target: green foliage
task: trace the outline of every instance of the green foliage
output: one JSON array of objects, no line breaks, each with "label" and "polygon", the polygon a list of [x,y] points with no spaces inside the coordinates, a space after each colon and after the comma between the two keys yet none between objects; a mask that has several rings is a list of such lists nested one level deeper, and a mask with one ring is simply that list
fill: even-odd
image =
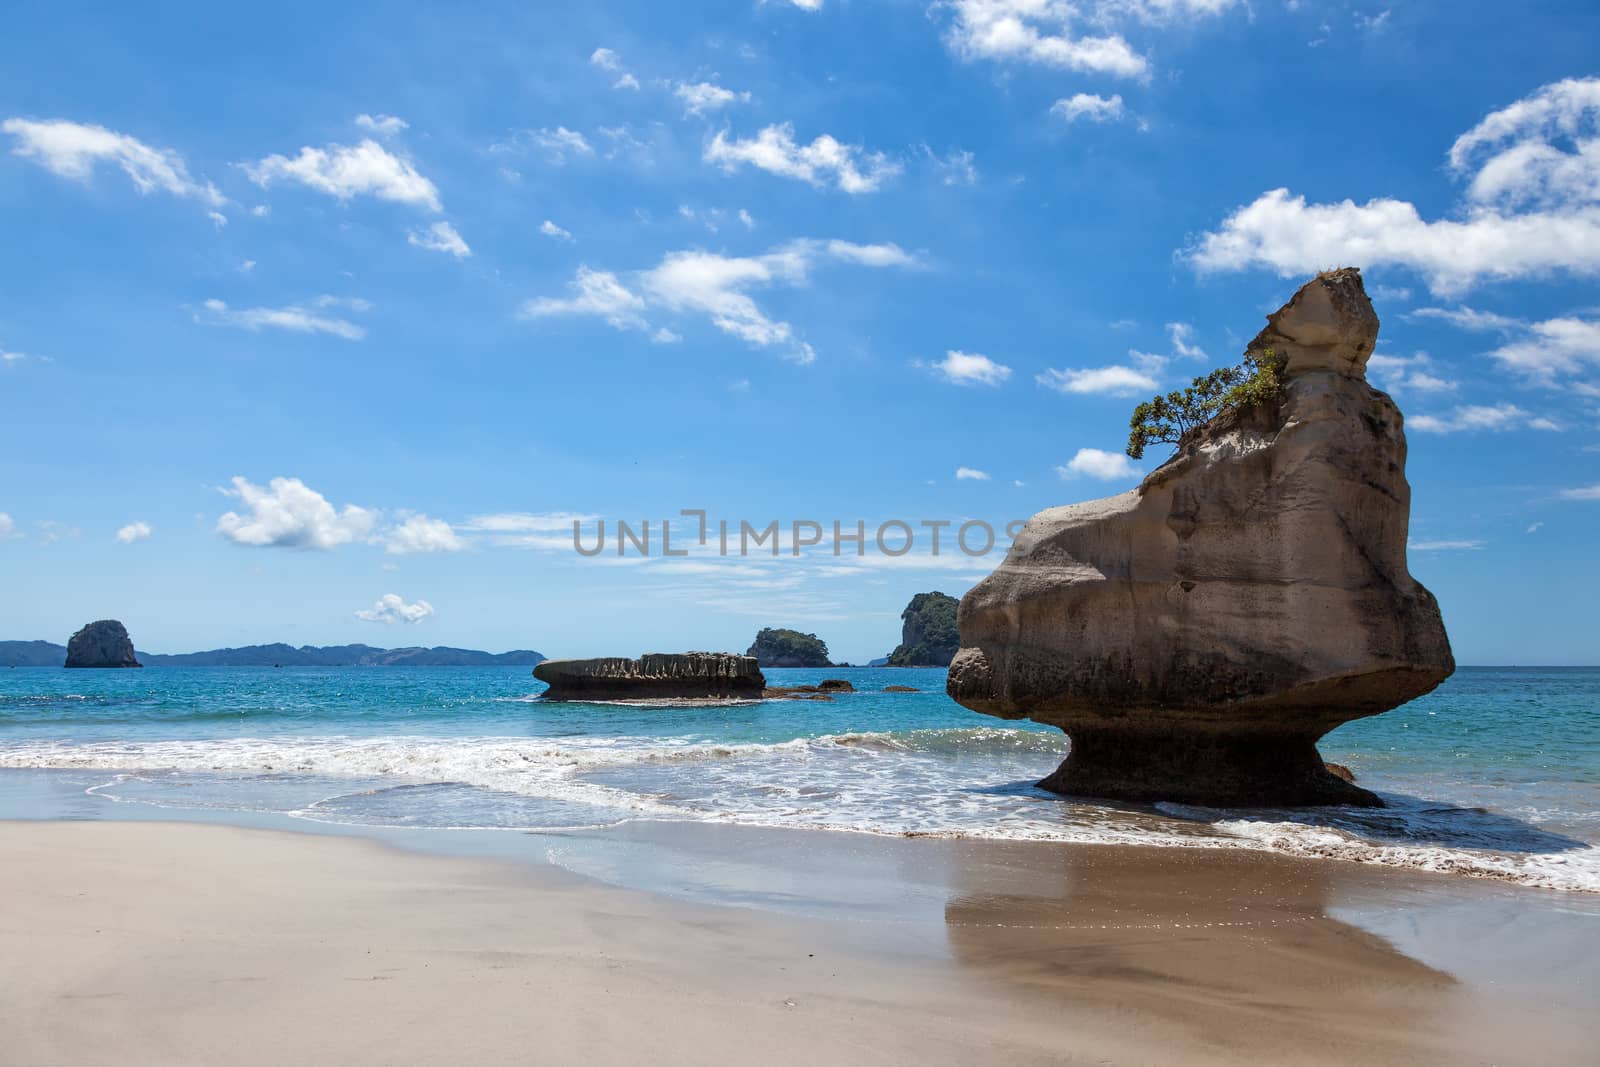
[{"label": "green foliage", "polygon": [[757,658],[760,667],[820,667],[831,666],[827,645],[814,634],[802,633],[793,629],[763,628],[758,634],[746,654]]},{"label": "green foliage", "polygon": [[1141,403],[1132,414],[1126,452],[1132,459],[1141,459],[1150,443],[1182,444],[1190,435],[1222,413],[1275,401],[1281,391],[1283,360],[1270,348],[1247,352],[1242,364],[1217,369],[1194,379],[1190,386]]},{"label": "green foliage", "polygon": [[936,591],[916,594],[902,615],[903,625],[903,642],[889,655],[887,665],[894,667],[927,666],[948,666],[960,643],[956,620],[959,600]]}]

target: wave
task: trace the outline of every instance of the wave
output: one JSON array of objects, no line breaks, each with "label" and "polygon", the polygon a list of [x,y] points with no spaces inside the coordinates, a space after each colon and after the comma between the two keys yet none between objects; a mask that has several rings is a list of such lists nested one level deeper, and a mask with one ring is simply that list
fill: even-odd
[{"label": "wave", "polygon": [[[195,779],[207,776],[362,780],[357,787],[327,789],[307,801],[260,808],[319,821],[513,829],[606,824],[626,819],[717,822],[893,835],[1244,849],[1494,878],[1552,889],[1600,892],[1600,848],[1493,812],[1389,794],[1387,809],[1244,812],[1170,804],[1141,807],[1071,801],[1037,789],[1033,783],[1066,753],[1065,737],[1040,731],[977,728],[845,733],[779,741],[715,742],[699,737],[298,737],[91,743],[39,740],[0,745],[0,767],[171,772],[172,779],[130,779],[95,787],[107,798],[179,806],[196,803]],[[439,793],[394,793],[394,789],[431,784],[468,787]],[[205,794],[231,805],[228,781]],[[583,809],[562,813],[552,805]]]}]

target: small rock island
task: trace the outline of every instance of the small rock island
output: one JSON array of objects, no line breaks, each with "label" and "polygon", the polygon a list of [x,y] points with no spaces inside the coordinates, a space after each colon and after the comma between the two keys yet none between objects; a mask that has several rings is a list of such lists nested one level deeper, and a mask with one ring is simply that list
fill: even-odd
[{"label": "small rock island", "polygon": [[903,628],[901,644],[887,657],[886,667],[948,667],[960,643],[957,621],[958,600],[939,591],[915,594],[902,615]]},{"label": "small rock island", "polygon": [[675,654],[647,653],[637,659],[606,657],[589,659],[545,660],[532,669],[533,676],[549,686],[542,699],[554,701],[660,701],[761,699],[767,684],[755,658],[730,653],[692,652]]},{"label": "small rock island", "polygon": [[68,641],[65,668],[138,668],[142,666],[137,660],[135,650],[127,629],[120,621],[108,619],[88,623],[71,636]]},{"label": "small rock island", "polygon": [[1275,314],[1248,349],[1280,361],[1281,386],[1269,400],[1224,410],[1178,442],[1176,454],[1130,491],[1105,499],[1044,510],[1029,521],[999,568],[963,597],[958,620],[962,647],[949,668],[947,692],[967,708],[1009,719],[1024,718],[1058,726],[1072,738],[1066,761],[1040,785],[1059,793],[1137,801],[1174,801],[1212,805],[1382,805],[1380,798],[1327,770],[1315,744],[1343,722],[1384,712],[1432,690],[1455,670],[1437,601],[1408,572],[1406,555],[1410,498],[1402,417],[1393,400],[1364,379],[1380,326],[1357,269],[1319,274]]},{"label": "small rock island", "polygon": [[761,629],[745,655],[756,658],[761,668],[805,668],[833,666],[827,644],[815,635],[789,629],[768,627]]}]

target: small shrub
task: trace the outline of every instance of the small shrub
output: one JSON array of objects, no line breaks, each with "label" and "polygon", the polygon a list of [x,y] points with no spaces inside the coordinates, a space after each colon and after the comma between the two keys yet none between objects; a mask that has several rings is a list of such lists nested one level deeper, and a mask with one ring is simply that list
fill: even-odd
[{"label": "small shrub", "polygon": [[1221,413],[1275,401],[1281,391],[1283,360],[1271,347],[1247,353],[1243,362],[1236,366],[1219,368],[1194,379],[1190,386],[1141,403],[1132,414],[1126,454],[1134,459],[1141,459],[1151,442],[1178,445]]}]

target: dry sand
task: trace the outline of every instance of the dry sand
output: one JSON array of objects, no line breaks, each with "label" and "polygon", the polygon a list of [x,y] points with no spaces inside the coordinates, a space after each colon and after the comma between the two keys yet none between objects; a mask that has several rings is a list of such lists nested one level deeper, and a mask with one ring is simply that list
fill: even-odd
[{"label": "dry sand", "polygon": [[[950,889],[941,922],[832,921],[693,902],[602,885],[544,866],[410,854],[371,841],[196,824],[0,823],[0,1063],[354,1063],[831,1064],[880,1063],[1595,1063],[1594,910],[1565,908],[1557,895],[1460,886],[1454,879],[1407,879],[1347,866],[1226,852],[861,840],[850,846],[944,879]],[[1397,916],[1414,956],[1329,912]],[[827,864],[828,847],[807,852],[782,834],[742,838],[741,851],[774,850],[797,862]],[[1435,912],[1454,917],[1432,927],[1418,918]]]}]

